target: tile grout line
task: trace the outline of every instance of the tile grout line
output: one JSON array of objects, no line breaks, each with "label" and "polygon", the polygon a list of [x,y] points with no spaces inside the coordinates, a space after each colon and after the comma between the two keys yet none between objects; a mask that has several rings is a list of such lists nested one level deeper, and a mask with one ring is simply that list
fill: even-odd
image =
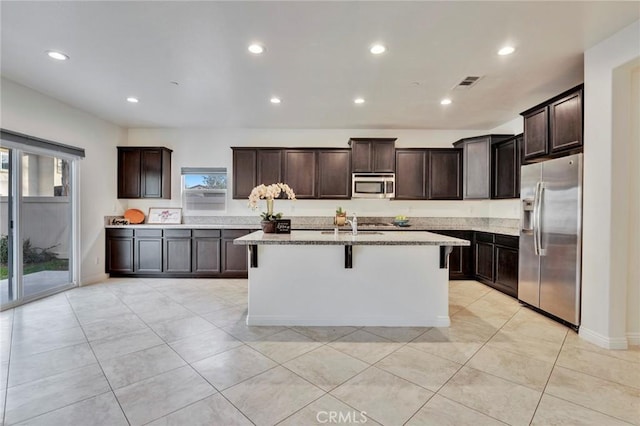
[{"label": "tile grout line", "polygon": [[73,312],[78,322],[89,347],[90,348],[95,359],[103,375],[104,379],[107,384],[117,403],[126,421],[131,425],[131,422],[127,416],[119,400],[116,395],[114,390],[105,373],[103,367],[95,353],[93,348],[78,317],[73,304],[69,300],[67,295],[65,294]]}]

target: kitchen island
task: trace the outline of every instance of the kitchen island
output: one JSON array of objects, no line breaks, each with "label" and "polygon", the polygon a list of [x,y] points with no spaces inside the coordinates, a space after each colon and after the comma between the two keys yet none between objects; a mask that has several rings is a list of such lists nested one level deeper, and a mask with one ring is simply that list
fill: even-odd
[{"label": "kitchen island", "polygon": [[234,244],[249,245],[248,302],[247,325],[349,326],[449,326],[448,303],[448,277],[447,260],[452,246],[469,246],[469,241],[422,231],[398,231],[392,232],[362,231],[355,235],[344,231],[336,235],[331,231],[293,231],[289,234],[268,234],[258,231],[234,240]]}]

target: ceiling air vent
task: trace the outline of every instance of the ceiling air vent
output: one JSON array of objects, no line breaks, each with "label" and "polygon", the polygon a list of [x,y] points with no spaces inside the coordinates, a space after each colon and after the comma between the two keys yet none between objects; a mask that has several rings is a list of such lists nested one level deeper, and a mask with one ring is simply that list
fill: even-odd
[{"label": "ceiling air vent", "polygon": [[454,87],[454,90],[466,90],[470,88],[478,82],[481,77],[477,76],[466,76],[460,83]]}]

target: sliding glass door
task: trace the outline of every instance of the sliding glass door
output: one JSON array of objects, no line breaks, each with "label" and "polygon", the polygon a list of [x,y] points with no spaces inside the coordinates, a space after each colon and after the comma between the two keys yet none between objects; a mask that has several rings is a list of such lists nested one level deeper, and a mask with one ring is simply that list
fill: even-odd
[{"label": "sliding glass door", "polygon": [[4,166],[0,176],[1,218],[0,284],[1,288],[0,300],[4,309],[77,285],[77,273],[74,269],[74,253],[77,253],[75,229],[75,184],[74,175],[76,159],[58,153],[26,146],[0,149]]},{"label": "sliding glass door", "polygon": [[13,239],[11,215],[12,211],[12,184],[13,178],[12,155],[12,149],[0,148],[0,302],[3,306],[15,301],[17,294],[16,284],[13,271],[14,267],[13,256]]}]

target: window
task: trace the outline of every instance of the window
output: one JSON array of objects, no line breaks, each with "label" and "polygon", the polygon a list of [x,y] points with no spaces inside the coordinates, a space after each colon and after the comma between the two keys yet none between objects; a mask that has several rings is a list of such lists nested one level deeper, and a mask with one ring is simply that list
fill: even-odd
[{"label": "window", "polygon": [[218,213],[222,213],[226,211],[227,180],[227,172],[226,168],[192,168],[186,167],[181,169],[182,181],[182,195],[183,213],[186,215],[214,215]]},{"label": "window", "polygon": [[9,167],[9,159],[8,150],[3,148],[4,149],[0,149],[0,165],[1,163],[0,170],[7,171]]}]

